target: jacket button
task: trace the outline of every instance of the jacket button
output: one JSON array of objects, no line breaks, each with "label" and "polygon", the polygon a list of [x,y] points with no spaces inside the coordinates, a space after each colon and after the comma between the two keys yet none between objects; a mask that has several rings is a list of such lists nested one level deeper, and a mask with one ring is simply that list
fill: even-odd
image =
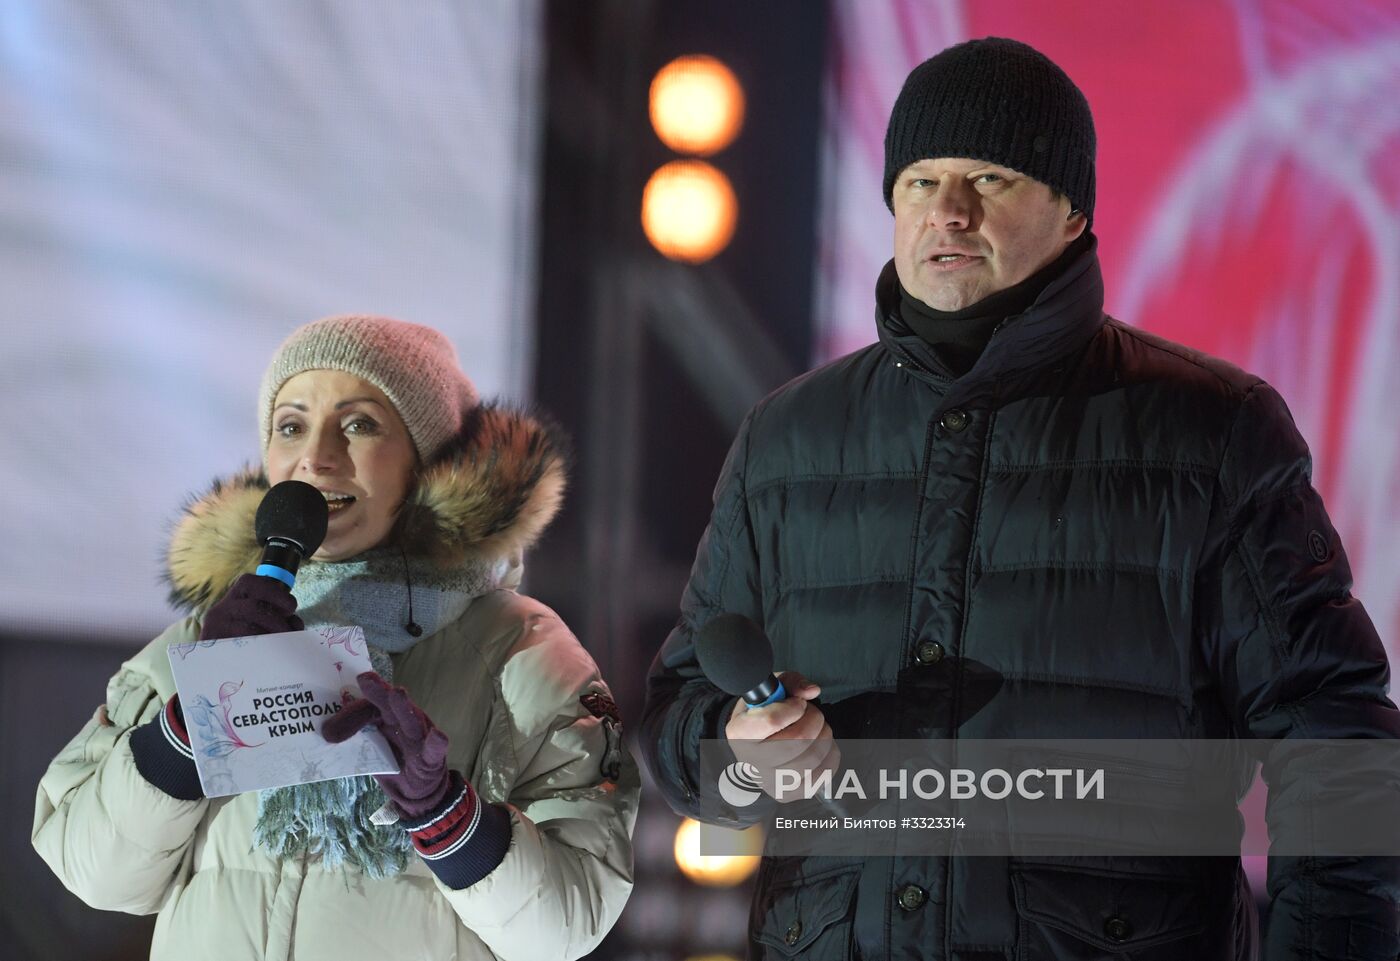
[{"label": "jacket button", "polygon": [[790,946],[795,945],[800,938],[802,933],[802,925],[800,920],[794,920],[787,929],[784,939],[785,943]]},{"label": "jacket button", "polygon": [[928,665],[939,662],[944,657],[944,650],[941,644],[934,641],[926,640],[919,643],[916,649],[915,658],[919,664]]},{"label": "jacket button", "polygon": [[1327,540],[1318,530],[1314,529],[1308,534],[1308,546],[1310,554],[1316,562],[1321,563],[1328,559],[1330,552]]},{"label": "jacket button", "polygon": [[1126,941],[1131,935],[1131,927],[1127,920],[1119,916],[1112,916],[1104,922],[1104,934],[1110,941],[1121,942]]},{"label": "jacket button", "polygon": [[901,908],[906,911],[914,911],[923,905],[926,899],[926,892],[918,886],[913,884],[906,884],[899,892],[897,900]]},{"label": "jacket button", "polygon": [[955,408],[949,410],[943,414],[941,421],[943,427],[948,430],[955,433],[960,432],[967,427],[969,419],[965,411]]}]

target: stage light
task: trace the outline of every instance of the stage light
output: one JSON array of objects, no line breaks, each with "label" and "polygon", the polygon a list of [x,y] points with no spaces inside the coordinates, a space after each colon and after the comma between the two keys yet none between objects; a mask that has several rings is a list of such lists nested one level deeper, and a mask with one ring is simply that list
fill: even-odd
[{"label": "stage light", "polygon": [[724,249],[732,238],[737,217],[737,199],[727,176],[704,161],[680,160],[668,163],[654,173],[644,188],[641,217],[644,231],[655,248],[669,258],[694,264],[708,260]]},{"label": "stage light", "polygon": [[669,147],[677,152],[706,156],[725,148],[735,139],[743,124],[745,105],[743,89],[730,69],[716,58],[705,55],[690,55],[677,58],[658,71],[650,87],[650,118],[658,137]]},{"label": "stage light", "polygon": [[[676,863],[683,874],[697,884],[713,887],[731,887],[740,884],[752,875],[758,866],[763,843],[761,831],[756,827],[733,832],[742,842],[743,849],[750,853],[738,855],[701,855],[700,850],[700,823],[686,817],[677,830],[674,847]],[[729,830],[723,828],[713,827],[708,830]]]}]

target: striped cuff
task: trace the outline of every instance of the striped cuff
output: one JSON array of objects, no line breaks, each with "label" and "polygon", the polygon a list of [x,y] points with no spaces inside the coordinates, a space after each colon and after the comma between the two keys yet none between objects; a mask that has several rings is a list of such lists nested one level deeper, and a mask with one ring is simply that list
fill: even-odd
[{"label": "striped cuff", "polygon": [[417,819],[403,819],[399,824],[409,831],[414,846],[427,865],[445,885],[453,889],[463,889],[486,877],[505,857],[511,838],[510,814],[504,806],[481,801],[472,787],[453,770],[447,798],[441,806]]},{"label": "striped cuff", "polygon": [[149,722],[134,729],[130,737],[130,746],[137,770],[149,783],[172,797],[182,800],[199,800],[205,797],[199,778],[177,695],[167,702],[164,709]]}]

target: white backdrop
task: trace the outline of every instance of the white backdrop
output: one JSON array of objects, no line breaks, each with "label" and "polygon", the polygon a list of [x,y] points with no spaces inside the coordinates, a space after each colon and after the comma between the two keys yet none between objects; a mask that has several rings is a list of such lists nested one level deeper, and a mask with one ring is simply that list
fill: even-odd
[{"label": "white backdrop", "polygon": [[528,392],[539,88],[543,77],[538,0],[258,2],[6,0],[0,19],[0,288],[5,302],[0,357],[0,630],[48,636],[129,638],[157,630],[171,619],[159,578],[168,529],[186,495],[259,456],[255,409],[257,381],[276,344],[299,323],[334,312],[378,312],[435,326],[449,335],[483,396]]}]

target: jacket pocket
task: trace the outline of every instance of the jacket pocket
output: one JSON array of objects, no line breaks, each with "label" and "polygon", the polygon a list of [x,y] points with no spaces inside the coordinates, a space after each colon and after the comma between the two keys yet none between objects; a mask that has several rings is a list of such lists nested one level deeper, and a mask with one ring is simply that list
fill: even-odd
[{"label": "jacket pocket", "polygon": [[813,961],[845,961],[853,956],[852,936],[854,895],[860,868],[856,866],[760,886],[752,911],[750,928],[751,956],[757,959],[784,959],[801,958]]},{"label": "jacket pocket", "polygon": [[1011,872],[1018,918],[1017,961],[1061,961],[1122,956],[1138,961],[1214,957],[1205,945],[1196,943],[1206,928],[1205,909],[1195,885],[1185,879],[1039,865],[1014,865]]}]

